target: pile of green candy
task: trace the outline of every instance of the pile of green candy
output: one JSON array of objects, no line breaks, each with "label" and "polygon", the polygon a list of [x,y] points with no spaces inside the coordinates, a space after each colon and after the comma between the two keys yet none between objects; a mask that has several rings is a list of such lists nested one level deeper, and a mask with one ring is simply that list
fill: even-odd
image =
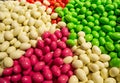
[{"label": "pile of green candy", "polygon": [[70,33],[68,41],[67,39],[67,44],[69,44],[71,46],[75,45],[75,44],[74,40],[77,39],[77,33],[80,31],[84,31],[86,35],[85,37],[86,41],[88,41],[92,43],[94,45],[99,46],[102,52],[102,53],[106,53],[110,55],[111,57],[110,66],[113,66],[120,67],[120,0],[70,0],[66,7],[62,9],[61,7],[56,8],[56,10],[55,10],[62,19],[62,21],[66,22],[67,24],[67,26],[71,33]]}]

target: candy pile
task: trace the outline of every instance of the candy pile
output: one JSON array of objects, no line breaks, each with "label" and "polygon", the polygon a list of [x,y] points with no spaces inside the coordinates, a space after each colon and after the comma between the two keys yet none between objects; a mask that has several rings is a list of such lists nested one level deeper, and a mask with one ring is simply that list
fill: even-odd
[{"label": "candy pile", "polygon": [[[80,31],[84,31],[86,35],[85,37],[86,41],[92,42],[93,45],[99,46],[102,52],[103,53],[107,53],[111,56],[112,60],[110,61],[110,65],[113,66],[120,67],[120,58],[119,60],[120,54],[120,42],[119,44],[120,36],[120,24],[119,26],[120,20],[120,1],[118,0],[83,0],[70,0],[68,4],[67,4],[65,8],[63,8],[59,7],[55,9],[55,10],[62,19],[62,21],[66,22],[69,29],[71,33],[70,33],[69,37],[69,41],[73,42],[74,40],[78,38],[76,34]],[[73,45],[75,45],[75,43],[70,44]]]},{"label": "candy pile", "polygon": [[27,0],[27,2],[24,0],[20,0],[18,1],[0,1],[0,83],[120,83],[120,57],[119,59],[120,53],[120,42],[119,44],[120,36],[120,24],[119,26],[120,20],[120,1],[118,0],[69,0],[71,1],[65,0]]}]

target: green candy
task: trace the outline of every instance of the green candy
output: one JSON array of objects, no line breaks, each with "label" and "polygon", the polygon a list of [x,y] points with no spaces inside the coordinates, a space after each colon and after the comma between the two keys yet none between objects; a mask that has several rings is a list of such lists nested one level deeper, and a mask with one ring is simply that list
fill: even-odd
[{"label": "green candy", "polygon": [[73,5],[69,3],[65,6],[68,8],[74,8],[74,5]]},{"label": "green candy", "polygon": [[110,35],[111,39],[116,40],[120,40],[120,32],[115,32]]},{"label": "green candy", "polygon": [[73,28],[72,30],[71,28],[70,33],[74,33],[75,32]]},{"label": "green candy", "polygon": [[95,20],[93,16],[89,16],[86,18],[88,22],[93,22]]},{"label": "green candy", "polygon": [[106,17],[108,16],[108,13],[107,12],[103,12],[103,15],[101,16]]},{"label": "green candy", "polygon": [[100,25],[99,20],[95,20],[94,23],[95,25],[99,25],[99,23]]},{"label": "green candy", "polygon": [[109,25],[113,27],[116,26],[116,22],[115,21],[111,21],[110,20]]},{"label": "green candy", "polygon": [[103,37],[106,35],[105,32],[104,33],[101,29],[99,32],[99,34],[102,38]]},{"label": "green candy", "polygon": [[105,37],[106,42],[110,42],[113,43],[113,40],[108,36]]},{"label": "green candy", "polygon": [[94,45],[99,46],[99,40],[97,38],[93,38],[92,43]]},{"label": "green candy", "polygon": [[[68,14],[69,11],[68,8],[65,8],[63,9],[64,15]],[[58,10],[58,12],[59,12],[59,11]]]},{"label": "green candy", "polygon": [[118,52],[117,55],[118,58],[120,58],[120,52]]},{"label": "green candy", "polygon": [[77,7],[75,11],[79,14],[80,10],[79,7],[78,9]]},{"label": "green candy", "polygon": [[120,44],[115,44],[115,50],[116,52],[120,52]]},{"label": "green candy", "polygon": [[102,29],[104,32],[109,32],[113,31],[112,27],[109,25],[104,25],[103,24]]},{"label": "green candy", "polygon": [[115,30],[116,32],[120,32],[120,25],[116,26]]},{"label": "green candy", "polygon": [[91,16],[92,14],[92,12],[88,10],[86,13],[86,16]]},{"label": "green candy", "polygon": [[71,7],[70,12],[75,12],[75,10],[76,9],[72,8]]},{"label": "green candy", "polygon": [[87,25],[88,21],[87,23],[87,20],[83,19],[82,22],[83,25]]},{"label": "green candy", "polygon": [[93,35],[91,34],[87,34],[85,35],[85,39],[88,43],[89,42],[93,39]]},{"label": "green candy", "polygon": [[91,4],[91,10],[95,10],[97,7],[97,5],[95,4]]},{"label": "green candy", "polygon": [[117,53],[115,52],[110,52],[109,54],[111,58],[111,59],[116,58],[117,58]]},{"label": "green candy", "polygon": [[77,17],[77,13],[75,12],[71,12],[73,17]]},{"label": "green candy", "polygon": [[109,18],[109,20],[117,21],[115,20],[117,20],[116,16],[111,15],[107,17]]},{"label": "green candy", "polygon": [[99,40],[100,45],[104,45],[106,42],[104,37],[100,37]]},{"label": "green candy", "polygon": [[76,26],[71,22],[67,24],[68,29],[70,30],[74,28]]},{"label": "green candy", "polygon": [[90,34],[91,32],[91,28],[87,26],[86,25],[83,29],[83,30],[86,34]]},{"label": "green candy", "polygon": [[95,26],[91,28],[96,31],[102,30],[101,29],[101,27],[99,26]]},{"label": "green candy", "polygon": [[73,32],[71,33],[70,34],[68,38],[70,39],[74,39],[73,40],[77,38],[77,34],[75,32]]},{"label": "green candy", "polygon": [[98,5],[97,10],[98,12],[103,13],[105,10],[104,6],[102,5]]},{"label": "green candy", "polygon": [[96,31],[92,31],[92,34],[94,38],[99,38],[99,33]]},{"label": "green candy", "polygon": [[91,5],[90,1],[86,1],[84,4],[85,7],[89,8]]},{"label": "green candy", "polygon": [[70,0],[69,3],[73,5],[75,4],[75,1],[74,0]]},{"label": "green candy", "polygon": [[85,14],[87,10],[86,7],[82,7],[80,11],[81,14]]},{"label": "green candy", "polygon": [[118,58],[113,58],[110,62],[110,66],[113,67],[120,67],[120,59]]},{"label": "green candy", "polygon": [[78,3],[77,3],[79,8],[81,9],[83,7],[84,3],[79,1]]},{"label": "green candy", "polygon": [[117,23],[120,23],[120,17],[117,18]]},{"label": "green candy", "polygon": [[67,45],[72,46],[76,45],[75,44],[75,41],[71,39],[69,39],[66,41]]},{"label": "green candy", "polygon": [[83,25],[78,25],[74,28],[77,33],[83,29]]},{"label": "green candy", "polygon": [[68,22],[71,22],[73,17],[70,15],[66,15],[65,18]]},{"label": "green candy", "polygon": [[106,17],[101,17],[100,19],[100,23],[104,24],[108,24],[109,23],[109,19]]},{"label": "green candy", "polygon": [[109,4],[105,6],[105,10],[108,11],[113,10],[114,9],[114,5],[110,4]]},{"label": "green candy", "polygon": [[94,28],[94,23],[92,22],[88,22],[88,24],[87,25],[92,28],[93,26]]},{"label": "green candy", "polygon": [[101,17],[97,14],[93,14],[93,15],[95,19],[99,19]]},{"label": "green candy", "polygon": [[120,9],[116,9],[115,11],[115,15],[118,15],[116,16],[120,15]]},{"label": "green candy", "polygon": [[114,11],[112,10],[108,12],[109,17],[110,15],[114,15]]},{"label": "green candy", "polygon": [[114,46],[111,42],[106,42],[105,45],[106,50],[110,51],[114,51],[115,47]]},{"label": "green candy", "polygon": [[105,46],[100,46],[100,51],[101,49],[102,53],[107,54],[109,52],[103,47]]},{"label": "green candy", "polygon": [[78,23],[78,20],[76,18],[72,17],[71,19],[71,23],[72,22],[76,24]]},{"label": "green candy", "polygon": [[62,17],[64,16],[64,12],[63,11],[59,11],[58,14],[61,18]]},{"label": "green candy", "polygon": [[62,7],[58,7],[55,9],[55,12],[59,13],[57,12],[62,11]]},{"label": "green candy", "polygon": [[85,17],[84,13],[83,15],[78,15],[77,18],[79,21],[83,20]]}]

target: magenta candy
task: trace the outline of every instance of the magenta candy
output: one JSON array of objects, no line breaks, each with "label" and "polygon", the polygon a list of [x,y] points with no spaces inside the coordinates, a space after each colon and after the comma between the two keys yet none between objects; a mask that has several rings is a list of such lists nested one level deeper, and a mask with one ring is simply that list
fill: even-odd
[{"label": "magenta candy", "polygon": [[30,69],[25,70],[22,72],[24,76],[25,75],[29,75],[32,70],[32,67],[28,68]]},{"label": "magenta candy", "polygon": [[59,66],[63,64],[63,59],[61,58],[55,58],[53,62],[55,65]]},{"label": "magenta candy", "polygon": [[67,37],[62,37],[61,41],[66,42],[67,41]]},{"label": "magenta candy", "polygon": [[4,78],[0,78],[0,83],[10,83],[10,81]]},{"label": "magenta candy", "polygon": [[21,72],[22,70],[20,66],[21,65],[14,65],[13,70],[14,73],[17,74]]},{"label": "magenta candy", "polygon": [[45,65],[52,66],[53,64],[53,59],[52,59]]},{"label": "magenta candy", "polygon": [[38,60],[36,56],[37,55],[32,55],[30,58],[31,64],[32,66],[36,64],[38,61]]},{"label": "magenta candy", "polygon": [[60,56],[62,51],[60,48],[58,48],[54,51],[53,56],[55,58],[56,58]]},{"label": "magenta candy", "polygon": [[48,53],[44,56],[44,61],[47,63],[52,59],[53,55],[54,54],[50,52]]},{"label": "magenta candy", "polygon": [[53,83],[53,81],[43,81],[43,83]]},{"label": "magenta candy", "polygon": [[50,37],[51,40],[53,41],[57,41],[57,38],[55,34],[51,34]]},{"label": "magenta candy", "polygon": [[5,68],[3,72],[3,75],[7,76],[12,74],[13,70],[12,66],[11,68]]},{"label": "magenta candy", "polygon": [[31,71],[29,74],[29,76],[33,76],[35,72]]},{"label": "magenta candy", "polygon": [[34,73],[32,77],[32,78],[34,82],[32,83],[41,83],[44,79],[41,73],[37,72],[38,73]]},{"label": "magenta candy", "polygon": [[45,46],[43,49],[43,53],[45,54],[50,52],[50,47],[49,46]]},{"label": "magenta candy", "polygon": [[31,77],[29,76],[23,76],[21,81],[23,82],[21,83],[32,83]]},{"label": "magenta candy", "polygon": [[31,67],[31,63],[29,58],[26,57],[23,59],[22,60],[20,63],[23,69],[29,69]]},{"label": "magenta candy", "polygon": [[45,79],[50,80],[52,79],[52,73],[50,69],[48,68],[47,68],[43,70],[43,75]]},{"label": "magenta candy", "polygon": [[61,69],[62,74],[63,73],[67,73],[70,69],[72,67],[68,64],[64,64]]},{"label": "magenta candy", "polygon": [[62,35],[66,37],[70,34],[69,33],[68,28],[65,27],[64,26],[61,30]]},{"label": "magenta candy", "polygon": [[39,71],[45,66],[45,62],[41,61],[37,63],[34,65],[34,71]]},{"label": "magenta candy", "polygon": [[[18,60],[14,60],[14,65],[19,65],[19,64]],[[23,57],[23,56],[22,55],[22,57]]]},{"label": "magenta candy", "polygon": [[9,75],[10,76],[6,76],[3,78],[9,81],[11,80],[11,76]]},{"label": "magenta candy", "polygon": [[54,34],[56,35],[59,40],[62,36],[62,32],[61,34],[60,30],[56,30]]},{"label": "magenta candy", "polygon": [[48,32],[44,32],[42,36],[43,39],[48,38],[50,36],[50,32],[46,31]]},{"label": "magenta candy", "polygon": [[58,41],[57,43],[58,47],[62,49],[66,48],[66,46],[65,42],[62,41]]},{"label": "magenta candy", "polygon": [[62,76],[58,77],[58,83],[67,83],[68,79],[68,76],[66,75],[60,75]]},{"label": "magenta candy", "polygon": [[30,57],[33,53],[34,52],[33,48],[29,48],[26,52],[25,55],[26,57]]},{"label": "magenta candy", "polygon": [[37,48],[42,49],[44,47],[44,43],[43,40],[38,40],[37,43]]},{"label": "magenta candy", "polygon": [[40,49],[35,48],[35,54],[39,57],[43,56],[42,50]]},{"label": "magenta candy", "polygon": [[73,75],[73,71],[68,71],[67,73],[67,77],[68,75],[69,77]]},{"label": "magenta candy", "polygon": [[54,41],[53,41],[50,46],[51,50],[55,50],[57,47],[57,43]]},{"label": "magenta candy", "polygon": [[51,67],[51,70],[54,76],[58,76],[57,77],[61,75],[61,71],[59,67],[55,65]]},{"label": "magenta candy", "polygon": [[50,45],[52,41],[51,40],[50,38],[45,38],[44,41],[45,46],[46,45]]},{"label": "magenta candy", "polygon": [[17,75],[12,75],[11,80],[13,82],[18,82],[21,78],[21,74],[15,74]]},{"label": "magenta candy", "polygon": [[73,56],[71,49],[67,48],[65,48],[62,52],[62,56],[64,57],[69,56]]}]

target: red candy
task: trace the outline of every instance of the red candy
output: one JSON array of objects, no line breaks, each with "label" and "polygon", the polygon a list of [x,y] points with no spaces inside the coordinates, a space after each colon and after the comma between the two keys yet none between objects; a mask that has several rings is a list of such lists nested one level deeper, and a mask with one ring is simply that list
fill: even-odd
[{"label": "red candy", "polygon": [[62,73],[67,73],[70,69],[70,65],[68,64],[64,64],[66,65],[63,65],[61,69]]},{"label": "red candy", "polygon": [[20,66],[21,65],[15,65],[13,68],[13,72],[16,74],[20,73],[22,70]]},{"label": "red candy", "polygon": [[62,34],[58,29],[57,31],[56,29],[55,34],[59,40],[62,36]]},{"label": "red candy", "polygon": [[29,48],[26,52],[25,55],[26,57],[30,57],[33,53],[34,52],[33,48]]},{"label": "red candy", "polygon": [[48,32],[43,33],[42,38],[44,39],[49,37],[50,36],[50,32],[46,31]]},{"label": "red candy", "polygon": [[45,69],[44,67],[43,71],[43,75],[45,79],[50,80],[52,79],[52,73],[50,69],[48,68]]},{"label": "red candy", "polygon": [[50,38],[45,38],[44,41],[45,45],[50,45],[52,41],[51,40]]},{"label": "red candy", "polygon": [[51,40],[53,41],[57,41],[57,38],[55,34],[51,34],[50,37]]},{"label": "red candy", "polygon": [[62,65],[63,63],[63,59],[61,58],[55,58],[54,60],[54,64],[58,66]]},{"label": "red candy", "polygon": [[38,61],[37,56],[36,55],[32,55],[30,58],[31,64],[32,66],[36,64]]},{"label": "red candy", "polygon": [[44,47],[44,43],[43,40],[38,40],[37,43],[37,48],[42,49]]},{"label": "red candy", "polygon": [[61,75],[58,79],[58,83],[67,83],[68,79],[68,76],[66,75]]},{"label": "red candy", "polygon": [[6,75],[7,76],[12,74],[13,70],[13,68],[6,68],[5,70],[4,68],[3,75]]},{"label": "red candy", "polygon": [[65,27],[64,26],[61,30],[62,35],[66,37],[70,34],[69,33],[68,28]]},{"label": "red candy", "polygon": [[62,50],[58,48],[54,51],[53,56],[55,58],[56,58],[60,56],[62,51]]},{"label": "red candy", "polygon": [[58,47],[62,49],[66,48],[66,46],[65,42],[62,41],[58,41],[57,43]]},{"label": "red candy", "polygon": [[71,49],[67,48],[65,48],[62,52],[62,56],[64,57],[69,56],[73,56]]},{"label": "red candy", "polygon": [[39,72],[45,65],[46,64],[42,61],[41,61],[37,63],[36,63],[34,67],[34,71],[38,71]]},{"label": "red candy", "polygon": [[51,67],[51,70],[54,76],[58,76],[57,77],[61,75],[61,71],[59,67],[55,65]]},{"label": "red candy", "polygon": [[44,78],[41,73],[37,72],[38,73],[34,73],[32,77],[32,78],[34,82],[35,83],[40,83],[45,80],[44,79]]},{"label": "red candy", "polygon": [[57,43],[54,41],[53,41],[50,46],[51,50],[55,50],[57,47]]},{"label": "red candy", "polygon": [[53,55],[54,54],[50,52],[46,54],[44,58],[44,61],[47,63],[52,59]]},{"label": "red candy", "polygon": [[35,54],[39,57],[43,56],[42,50],[35,48]]},{"label": "red candy", "polygon": [[16,82],[20,81],[21,77],[21,74],[15,74],[17,75],[13,75],[11,78],[11,81],[14,82]]},{"label": "red candy", "polygon": [[2,78],[0,78],[0,83],[10,83],[10,81],[6,79]]},{"label": "red candy", "polygon": [[32,83],[31,77],[29,76],[23,76],[22,79],[22,83]]}]

